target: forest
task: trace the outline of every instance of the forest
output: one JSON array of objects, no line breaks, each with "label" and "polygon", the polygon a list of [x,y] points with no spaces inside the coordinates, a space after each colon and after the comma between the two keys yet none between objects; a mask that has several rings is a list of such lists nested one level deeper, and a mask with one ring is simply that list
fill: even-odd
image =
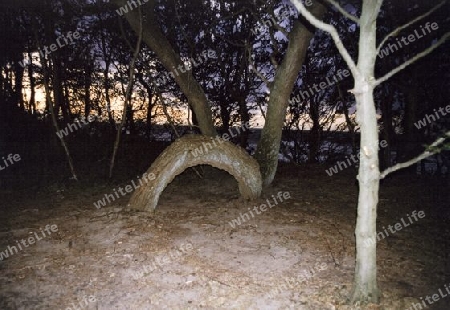
[{"label": "forest", "polygon": [[450,208],[450,5],[449,1],[401,0],[233,0],[5,0],[0,2],[0,274],[0,309],[448,309],[450,302]]}]

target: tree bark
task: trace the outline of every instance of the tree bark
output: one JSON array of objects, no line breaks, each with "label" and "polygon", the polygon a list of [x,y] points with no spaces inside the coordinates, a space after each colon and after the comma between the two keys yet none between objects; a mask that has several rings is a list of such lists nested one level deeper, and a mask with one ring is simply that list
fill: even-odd
[{"label": "tree bark", "polygon": [[360,164],[358,174],[359,190],[357,214],[357,222],[355,231],[356,241],[356,262],[354,284],[352,295],[352,301],[358,301],[378,303],[380,294],[377,285],[376,242],[376,224],[380,174],[379,168],[377,114],[373,95],[374,85],[370,82],[374,81],[374,69],[377,55],[376,36],[376,20],[382,0],[372,1],[364,0],[360,21],[359,50],[357,68],[359,74],[355,76],[355,86],[353,91],[355,95],[357,108],[357,121],[360,126],[361,137],[360,144]]},{"label": "tree bark", "polygon": [[351,298],[353,302],[371,302],[378,303],[380,294],[377,285],[376,244],[376,224],[380,174],[379,168],[377,115],[373,95],[374,89],[383,78],[377,81],[374,76],[374,69],[377,57],[376,34],[376,21],[383,0],[363,0],[361,17],[359,19],[344,12],[344,14],[360,25],[358,61],[356,65],[347,50],[343,45],[338,33],[334,26],[321,22],[312,16],[304,6],[297,0],[293,0],[297,9],[317,27],[330,33],[340,53],[349,67],[355,80],[354,87],[351,91],[355,96],[357,109],[356,120],[360,126],[361,135],[360,152],[360,164],[358,174],[359,190],[356,227],[355,231],[356,243],[356,259],[354,285]]},{"label": "tree bark", "polygon": [[[290,95],[292,91],[299,72],[303,64],[310,41],[314,34],[309,24],[303,24],[296,20],[289,36],[289,42],[285,57],[278,69],[277,69],[269,99],[264,128],[262,129],[261,138],[258,144],[255,156],[260,166],[263,182],[263,186],[267,186],[271,184],[274,178],[278,164],[278,156],[281,142],[282,130]],[[317,19],[322,19],[326,11],[325,7],[316,1],[311,7],[311,11]]]},{"label": "tree bark", "polygon": [[[160,29],[157,18],[153,10],[157,1],[153,0],[148,2],[143,10],[145,10],[146,16],[143,22],[143,40],[156,54],[161,62],[168,71],[173,73],[174,79],[188,99],[189,103],[193,110],[199,123],[200,130],[204,135],[211,136],[217,135],[212,120],[212,113],[205,94],[202,88],[193,76],[191,70],[186,71],[178,69],[180,66],[183,70],[184,64],[175,52],[170,43]],[[139,21],[138,10],[134,10],[124,15],[127,20],[137,34],[139,30]],[[114,3],[119,7],[127,5],[127,0],[115,0]]]},{"label": "tree bark", "polygon": [[261,193],[262,182],[259,167],[256,161],[241,148],[228,141],[226,141],[218,137],[214,138],[200,135],[186,135],[176,141],[165,150],[155,161],[139,181],[140,186],[133,184],[136,189],[129,202],[129,206],[134,209],[152,211],[156,208],[160,195],[169,183],[178,175],[188,168],[202,164],[206,164],[226,171],[235,177],[238,183],[240,194],[246,199],[255,199],[259,197]]}]

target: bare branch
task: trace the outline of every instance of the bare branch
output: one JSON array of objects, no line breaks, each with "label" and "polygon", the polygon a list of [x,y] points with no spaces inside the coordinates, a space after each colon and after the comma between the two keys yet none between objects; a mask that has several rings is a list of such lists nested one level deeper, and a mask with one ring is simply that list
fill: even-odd
[{"label": "bare branch", "polygon": [[275,29],[281,32],[284,36],[288,37],[289,33],[281,26],[278,24],[276,23],[273,25]]},{"label": "bare branch", "polygon": [[248,61],[251,69],[266,85],[268,87],[272,84],[262,73],[258,71],[251,58],[251,48],[249,47],[247,47],[248,53]]},{"label": "bare branch", "polygon": [[[283,27],[279,25],[277,20],[273,12],[267,12],[271,17],[272,25],[275,29],[281,32],[284,36],[288,37],[289,33]],[[260,21],[261,23],[261,18]]]},{"label": "bare branch", "polygon": [[376,80],[372,85],[375,87],[386,81],[393,76],[413,63],[427,55],[444,43],[449,37],[450,39],[450,32],[447,32],[444,36],[433,45],[404,63],[391,71],[385,75],[381,78]]},{"label": "bare branch", "polygon": [[335,27],[329,24],[323,22],[319,20],[307,10],[305,6],[298,0],[291,0],[291,1],[297,9],[311,24],[319,29],[329,33],[334,41],[337,48],[338,48],[339,52],[347,64],[352,73],[355,78],[359,76],[360,74],[355,63],[346,49],[343,44]]},{"label": "bare branch", "polygon": [[440,152],[441,151],[437,147],[441,144],[448,138],[450,138],[450,131],[449,131],[444,135],[445,136],[438,139],[430,145],[428,149],[424,152],[416,157],[406,162],[397,164],[383,171],[380,175],[380,179],[384,178],[389,174],[400,169],[402,169],[410,166],[430,156]]},{"label": "bare branch", "polygon": [[[69,148],[64,138],[64,135],[59,134],[61,131],[58,124],[57,120],[57,116],[58,112],[54,110],[54,105],[51,94],[49,71],[46,56],[39,52],[40,63],[42,64],[43,74],[43,79],[45,98],[46,102],[48,106],[53,126],[58,137],[65,152],[72,175],[72,177],[75,181],[79,181],[78,180],[71,154],[70,153]],[[43,47],[40,39],[39,39],[37,23],[37,16],[32,21],[33,28],[33,32],[38,48],[42,51]]]},{"label": "bare branch", "polygon": [[122,113],[122,120],[119,128],[117,131],[112,155],[110,161],[109,172],[109,176],[111,179],[113,171],[116,157],[122,133],[122,129],[125,125],[128,107],[131,106],[132,89],[134,85],[135,65],[140,52],[143,34],[143,19],[141,9],[139,8],[140,27],[139,31],[138,40],[130,63],[128,80],[128,84],[125,93],[125,100]]},{"label": "bare branch", "polygon": [[[379,45],[377,49],[377,54],[378,54],[383,46],[387,41],[390,37],[395,36],[401,31],[406,28],[423,19],[431,14],[446,3],[447,0],[444,0],[439,4],[434,7],[429,11],[422,15],[414,19],[408,23],[395,29],[385,37]],[[332,0],[327,0],[330,1]]]},{"label": "bare branch", "polygon": [[[273,12],[273,11],[266,9],[264,9],[264,12],[268,15],[270,16],[270,25],[276,29],[277,30],[281,32],[284,36],[288,37],[288,33],[289,34],[287,30],[278,24],[278,21],[276,17]],[[256,28],[261,29],[262,29],[263,25],[266,25],[262,18],[257,14],[255,12],[251,11],[251,13],[258,21],[261,25]],[[271,27],[266,27],[269,28]]]},{"label": "bare branch", "polygon": [[346,11],[344,9],[339,3],[334,0],[327,0],[329,3],[336,7],[336,8],[342,15],[356,23],[358,26],[360,23],[360,19],[355,16],[352,15]]},{"label": "bare branch", "polygon": [[275,31],[271,28],[269,28],[268,33],[269,33],[269,37],[272,44],[272,48],[273,50],[270,56],[270,60],[276,71],[279,65],[275,58],[276,55],[280,55],[280,50],[279,50],[277,41],[275,38]]}]

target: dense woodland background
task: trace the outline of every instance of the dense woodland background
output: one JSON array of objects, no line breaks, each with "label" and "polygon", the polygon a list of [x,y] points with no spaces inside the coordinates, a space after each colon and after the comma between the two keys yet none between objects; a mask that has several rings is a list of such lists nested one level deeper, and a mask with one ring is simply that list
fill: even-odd
[{"label": "dense woodland background", "polygon": [[[103,279],[91,288],[105,307],[126,303],[122,293],[133,299],[131,309],[152,304],[180,305],[178,294],[184,294],[191,275],[207,276],[194,281],[198,294],[184,297],[181,308],[188,304],[248,308],[247,304],[274,302],[281,308],[309,304],[310,309],[333,309],[345,303],[344,310],[365,302],[370,309],[402,309],[442,286],[448,278],[448,219],[450,146],[443,137],[450,138],[450,52],[450,3],[401,0],[319,0],[299,2],[282,1],[68,0],[15,0],[0,2],[0,194],[2,216],[0,253],[7,261],[2,267],[0,302],[7,301],[10,309],[22,302],[59,305],[68,303],[64,295],[84,287],[84,279]],[[130,282],[129,274],[157,254],[165,251],[181,239],[194,243],[195,253],[180,265],[193,267],[182,276],[177,267],[151,275],[177,293],[167,300],[167,290],[141,282]],[[332,267],[305,288],[318,296],[304,295],[303,285],[290,287],[289,297],[261,298],[270,287],[283,280],[285,276],[321,261]],[[289,192],[293,200],[260,218],[236,228],[227,224],[252,205],[283,191]],[[51,220],[61,226],[61,233],[48,241],[48,250],[40,245],[14,254],[9,244]],[[378,240],[378,231],[421,209],[427,217],[410,230]],[[232,144],[224,144],[196,161],[185,154],[215,136],[233,132],[232,142],[244,148],[251,156]],[[118,195],[116,189],[147,171],[157,176],[155,181],[131,191],[132,197]],[[423,162],[384,178],[408,160],[427,150],[434,151],[445,142],[442,152],[431,157],[432,169]],[[208,287],[217,283],[230,290],[217,300]],[[253,244],[255,251],[248,261],[260,261],[255,270],[241,261]],[[146,210],[151,199],[163,212],[136,215],[135,211]],[[189,135],[161,153],[170,143],[188,133],[201,133],[207,137]],[[112,274],[105,273],[103,261],[110,258]],[[71,270],[71,260],[80,258],[81,267]],[[245,195],[242,184],[254,187],[251,195]],[[204,163],[229,172],[236,180],[220,170],[203,167]],[[267,276],[252,284],[243,278],[254,280],[262,274]],[[351,159],[361,155],[360,167]],[[22,257],[10,260],[8,252]],[[42,275],[37,267],[44,258]],[[127,290],[140,295],[137,300]]]},{"label": "dense woodland background", "polygon": [[[6,188],[44,186],[56,181],[68,181],[71,175],[65,154],[52,123],[50,108],[54,110],[59,128],[63,129],[84,117],[95,116],[95,120],[64,137],[80,180],[106,179],[117,130],[123,130],[115,171],[116,175],[131,175],[144,170],[169,142],[186,132],[197,131],[195,113],[189,109],[186,97],[153,52],[143,43],[136,63],[134,80],[129,80],[129,68],[137,38],[136,34],[110,1],[56,0],[3,2],[0,6],[0,158],[11,153],[21,155],[22,161],[0,173],[0,186]],[[203,59],[199,65],[192,68],[193,75],[202,87],[210,103],[214,123],[219,134],[250,121],[253,130],[240,135],[233,141],[253,153],[264,118],[272,80],[287,48],[287,35],[299,13],[286,1],[208,1],[157,1],[157,23],[177,54],[185,61]],[[284,125],[280,157],[294,163],[324,163],[327,168],[351,153],[358,153],[358,126],[355,121],[354,97],[346,91],[352,87],[353,80],[350,76],[303,100],[300,95],[314,85],[332,78],[347,68],[327,33],[316,31],[291,96]],[[450,114],[419,130],[414,124],[436,109],[448,106],[450,73],[450,46],[448,42],[432,54],[409,67],[376,89],[376,101],[379,113],[380,140],[386,140],[389,146],[381,151],[381,166],[386,167],[419,153],[449,126]],[[378,60],[377,72],[387,72],[432,44],[449,28],[449,6],[445,5],[422,21],[397,35],[406,37],[427,22],[438,22],[439,29]],[[379,20],[379,36],[383,37],[398,26],[429,10],[433,4],[422,0],[412,7],[409,1],[385,1]],[[336,26],[352,56],[356,57],[355,24],[330,7],[323,20]],[[80,38],[42,58],[38,52],[39,46],[48,46],[69,32],[80,32]],[[122,129],[120,124],[126,88],[130,82],[133,90],[131,104],[126,107],[126,122]],[[347,1],[358,16],[360,1]],[[45,82],[49,86],[51,101],[45,99]],[[214,51],[215,57],[202,57],[204,51]],[[396,37],[388,42],[396,44]]]}]

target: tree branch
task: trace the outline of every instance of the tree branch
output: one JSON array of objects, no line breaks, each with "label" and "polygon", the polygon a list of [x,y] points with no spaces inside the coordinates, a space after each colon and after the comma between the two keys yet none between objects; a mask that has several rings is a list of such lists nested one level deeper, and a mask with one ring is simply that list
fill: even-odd
[{"label": "tree branch", "polygon": [[372,85],[375,87],[384,82],[399,72],[415,62],[420,59],[427,55],[444,43],[449,37],[450,39],[450,32],[447,32],[444,36],[433,45],[404,63],[391,71],[385,75],[381,78],[376,80]]},{"label": "tree branch", "polygon": [[[265,11],[271,16],[271,20],[273,23],[273,27],[279,31],[285,36],[288,37],[289,33],[283,27],[278,24],[278,21],[276,17],[273,12],[271,12]],[[261,19],[258,20],[261,22]]]},{"label": "tree branch", "polygon": [[450,131],[449,131],[444,135],[445,136],[438,139],[430,145],[426,151],[414,158],[406,162],[397,164],[383,171],[380,175],[380,179],[384,178],[389,174],[400,169],[402,169],[410,166],[430,156],[440,152],[441,150],[437,148],[440,144],[441,144],[448,138],[450,138]]},{"label": "tree branch", "polygon": [[344,9],[339,3],[334,0],[325,0],[334,6],[342,15],[356,23],[358,25],[360,24],[360,20],[356,17],[352,15],[346,11]]},{"label": "tree branch", "polygon": [[[217,133],[212,120],[211,111],[207,98],[202,87],[194,77],[191,70],[176,73],[175,70],[179,65],[183,66],[185,65],[167,37],[161,29],[155,11],[158,1],[154,0],[142,1],[146,2],[145,13],[145,17],[143,23],[143,42],[158,56],[159,60],[166,70],[173,73],[175,82],[179,85],[181,89],[188,99],[190,105],[193,109],[199,122],[199,125],[203,134],[214,137]],[[139,16],[137,10],[132,10],[123,15],[137,35],[139,31]],[[110,2],[115,3],[117,8],[127,5],[127,0],[110,0]]]},{"label": "tree branch", "polygon": [[139,8],[139,24],[140,28],[136,45],[130,64],[129,73],[129,78],[127,87],[125,93],[125,100],[123,108],[121,124],[117,132],[112,155],[110,161],[109,172],[109,176],[111,179],[113,171],[116,157],[122,133],[122,129],[126,122],[127,112],[128,106],[131,106],[131,101],[132,89],[134,85],[135,64],[137,60],[141,48],[141,44],[143,36],[143,19],[142,15],[141,8]]},{"label": "tree branch", "polygon": [[[434,7],[429,11],[422,15],[414,19],[408,23],[395,29],[385,37],[379,45],[377,49],[377,54],[378,54],[383,46],[387,41],[390,37],[395,36],[401,31],[406,28],[423,19],[431,14],[446,3],[447,0],[444,0],[439,4]],[[328,0],[326,1],[330,1],[332,0]]]},{"label": "tree branch", "polygon": [[[79,181],[78,180],[71,154],[70,153],[69,148],[64,138],[64,135],[59,134],[61,131],[59,127],[57,119],[58,117],[58,111],[54,111],[54,106],[51,94],[51,88],[49,83],[50,77],[46,56],[39,52],[39,57],[41,65],[42,65],[45,99],[48,106],[53,126],[58,137],[65,152],[72,175],[72,177],[75,181]],[[40,39],[38,33],[38,24],[37,17],[32,19],[33,32],[38,48],[42,51],[43,47]]]},{"label": "tree branch", "polygon": [[335,27],[329,24],[323,22],[319,20],[307,10],[305,6],[298,0],[291,0],[291,1],[297,9],[311,24],[319,29],[324,31],[330,34],[335,43],[336,47],[337,47],[339,52],[342,56],[345,62],[346,62],[354,77],[357,78],[360,74],[355,63],[346,49],[343,44]]},{"label": "tree branch", "polygon": [[268,88],[270,88],[270,86],[272,83],[259,71],[258,70],[254,64],[251,58],[251,48],[247,46],[248,56],[248,60],[250,67],[251,70],[265,83]]}]

